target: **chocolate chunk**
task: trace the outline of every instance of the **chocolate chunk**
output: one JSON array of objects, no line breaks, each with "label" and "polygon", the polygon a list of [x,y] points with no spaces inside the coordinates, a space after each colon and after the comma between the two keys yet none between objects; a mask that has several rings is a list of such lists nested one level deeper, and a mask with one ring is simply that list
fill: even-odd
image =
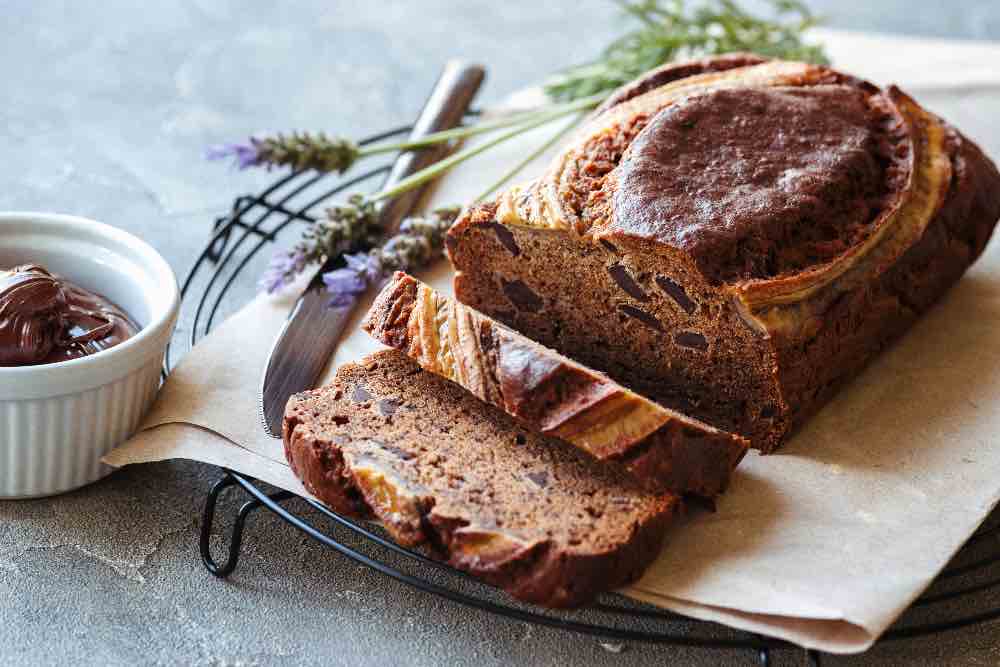
[{"label": "chocolate chunk", "polygon": [[622,290],[634,298],[641,301],[649,301],[649,297],[635,281],[632,277],[627,268],[620,264],[615,264],[607,268],[609,273]]},{"label": "chocolate chunk", "polygon": [[374,397],[372,395],[363,385],[359,384],[354,387],[352,394],[352,400],[356,403],[361,403],[369,401]]},{"label": "chocolate chunk", "polygon": [[382,450],[402,460],[407,461],[415,458],[415,454],[399,447],[380,442],[381,441],[371,440],[371,442],[376,445]]},{"label": "chocolate chunk", "polygon": [[499,242],[514,256],[520,255],[520,249],[516,242],[513,233],[504,225],[495,221],[488,224],[496,235]]},{"label": "chocolate chunk", "polygon": [[663,326],[656,317],[642,310],[627,304],[619,304],[618,309],[624,314],[641,322],[652,329],[662,332]]},{"label": "chocolate chunk", "polygon": [[600,239],[600,243],[607,249],[612,252],[617,253],[619,249],[615,245],[605,239]]},{"label": "chocolate chunk", "polygon": [[548,472],[543,470],[541,471],[535,471],[526,473],[526,477],[540,487],[543,488],[547,487],[548,483]]},{"label": "chocolate chunk", "polygon": [[683,310],[689,314],[693,314],[698,305],[689,298],[684,288],[668,277],[658,275],[655,279],[658,286],[680,306]]},{"label": "chocolate chunk", "polygon": [[377,402],[377,409],[383,416],[390,417],[395,413],[400,405],[399,401],[395,399],[382,399]]},{"label": "chocolate chunk", "polygon": [[702,334],[695,332],[683,331],[675,334],[675,342],[679,345],[685,347],[705,351],[708,347],[708,343],[706,338]]},{"label": "chocolate chunk", "polygon": [[541,310],[544,305],[542,299],[523,282],[519,280],[508,281],[501,277],[502,287],[505,295],[515,307],[522,311],[537,312]]}]

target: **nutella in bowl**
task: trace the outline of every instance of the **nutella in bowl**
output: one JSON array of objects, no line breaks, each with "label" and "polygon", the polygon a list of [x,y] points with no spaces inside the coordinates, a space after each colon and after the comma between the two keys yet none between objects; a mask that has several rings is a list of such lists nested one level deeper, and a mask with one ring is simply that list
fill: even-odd
[{"label": "nutella in bowl", "polygon": [[74,216],[31,212],[0,212],[0,499],[40,497],[62,493],[101,479],[112,471],[101,458],[136,433],[160,389],[164,356],[177,320],[180,298],[176,277],[165,259],[149,244],[122,230],[96,221]]},{"label": "nutella in bowl", "polygon": [[35,264],[26,264],[0,273],[0,366],[24,366],[57,363],[95,354],[119,344],[135,335],[140,329],[127,314],[106,298],[62,278]]}]

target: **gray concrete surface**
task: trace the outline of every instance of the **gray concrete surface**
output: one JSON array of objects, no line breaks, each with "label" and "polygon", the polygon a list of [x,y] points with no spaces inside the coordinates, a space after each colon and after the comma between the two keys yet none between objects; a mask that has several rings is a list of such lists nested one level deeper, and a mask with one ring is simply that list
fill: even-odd
[{"label": "gray concrete surface", "polygon": [[[311,128],[356,135],[410,120],[446,57],[478,59],[491,68],[484,100],[496,99],[540,73],[588,58],[615,33],[614,9],[604,2],[307,2],[285,3],[195,0],[161,3],[0,0],[5,35],[0,44],[0,74],[4,102],[0,107],[0,209],[52,210],[90,216],[124,227],[151,241],[181,274],[188,269],[214,215],[226,210],[234,195],[256,189],[268,175],[236,172],[200,159],[205,144],[267,128]],[[215,580],[200,566],[196,544],[202,499],[218,472],[206,465],[172,462],[123,470],[102,483],[58,499],[0,503],[0,665],[257,664],[607,664],[752,664],[752,655],[629,645],[619,654],[590,639],[485,615],[414,591],[327,551],[266,513],[252,518],[240,570],[228,581]],[[979,38],[998,34],[1000,6],[991,0],[972,2],[825,0],[813,4],[836,26]],[[825,664],[1000,664],[995,624],[928,639],[880,646],[864,656],[825,659]],[[250,279],[241,282],[233,306],[253,292]],[[777,654],[776,664],[799,664],[800,654]],[[221,511],[226,517],[235,505],[230,498]]]}]

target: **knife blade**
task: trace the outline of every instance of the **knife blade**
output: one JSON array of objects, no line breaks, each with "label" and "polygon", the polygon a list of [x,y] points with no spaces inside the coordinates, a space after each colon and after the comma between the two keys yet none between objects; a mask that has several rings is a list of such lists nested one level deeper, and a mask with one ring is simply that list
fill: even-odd
[{"label": "knife blade", "polygon": [[[330,297],[322,280],[322,274],[344,265],[340,256],[327,260],[310,282],[292,309],[270,352],[262,382],[260,410],[264,429],[271,437],[280,437],[285,406],[289,397],[296,393],[315,387],[340,339],[361,294],[346,308],[329,308]],[[409,135],[411,141],[435,132],[449,129],[459,124],[484,79],[485,71],[482,66],[455,61],[446,64]],[[403,152],[397,157],[383,186],[389,188],[413,173],[442,159],[449,151],[447,144],[437,144],[420,150]],[[384,202],[379,211],[379,223],[388,238],[395,234],[402,220],[414,210],[429,183]]]}]

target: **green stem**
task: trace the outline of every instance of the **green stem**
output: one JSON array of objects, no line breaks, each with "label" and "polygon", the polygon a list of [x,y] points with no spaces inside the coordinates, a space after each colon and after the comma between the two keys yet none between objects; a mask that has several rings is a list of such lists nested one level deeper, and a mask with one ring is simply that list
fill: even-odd
[{"label": "green stem", "polygon": [[428,167],[413,174],[400,182],[394,187],[376,194],[372,198],[373,202],[391,198],[415,188],[445,173],[459,164],[493,147],[529,130],[570,114],[579,109],[568,109],[555,116],[549,115],[530,122],[515,128],[479,145],[464,149]]},{"label": "green stem", "polygon": [[475,203],[482,201],[508,182],[519,173],[528,165],[544,153],[563,137],[567,133],[576,126],[579,121],[583,116],[581,114],[569,122],[562,128],[510,170],[483,192],[476,197],[472,202]]},{"label": "green stem", "polygon": [[363,148],[359,151],[358,156],[363,157],[383,153],[417,149],[447,141],[466,138],[495,130],[513,126],[522,126],[541,120],[552,120],[562,117],[571,112],[593,108],[605,99],[605,94],[589,96],[569,103],[549,106],[538,110],[520,113],[470,126],[435,132],[416,140],[384,144]]}]

